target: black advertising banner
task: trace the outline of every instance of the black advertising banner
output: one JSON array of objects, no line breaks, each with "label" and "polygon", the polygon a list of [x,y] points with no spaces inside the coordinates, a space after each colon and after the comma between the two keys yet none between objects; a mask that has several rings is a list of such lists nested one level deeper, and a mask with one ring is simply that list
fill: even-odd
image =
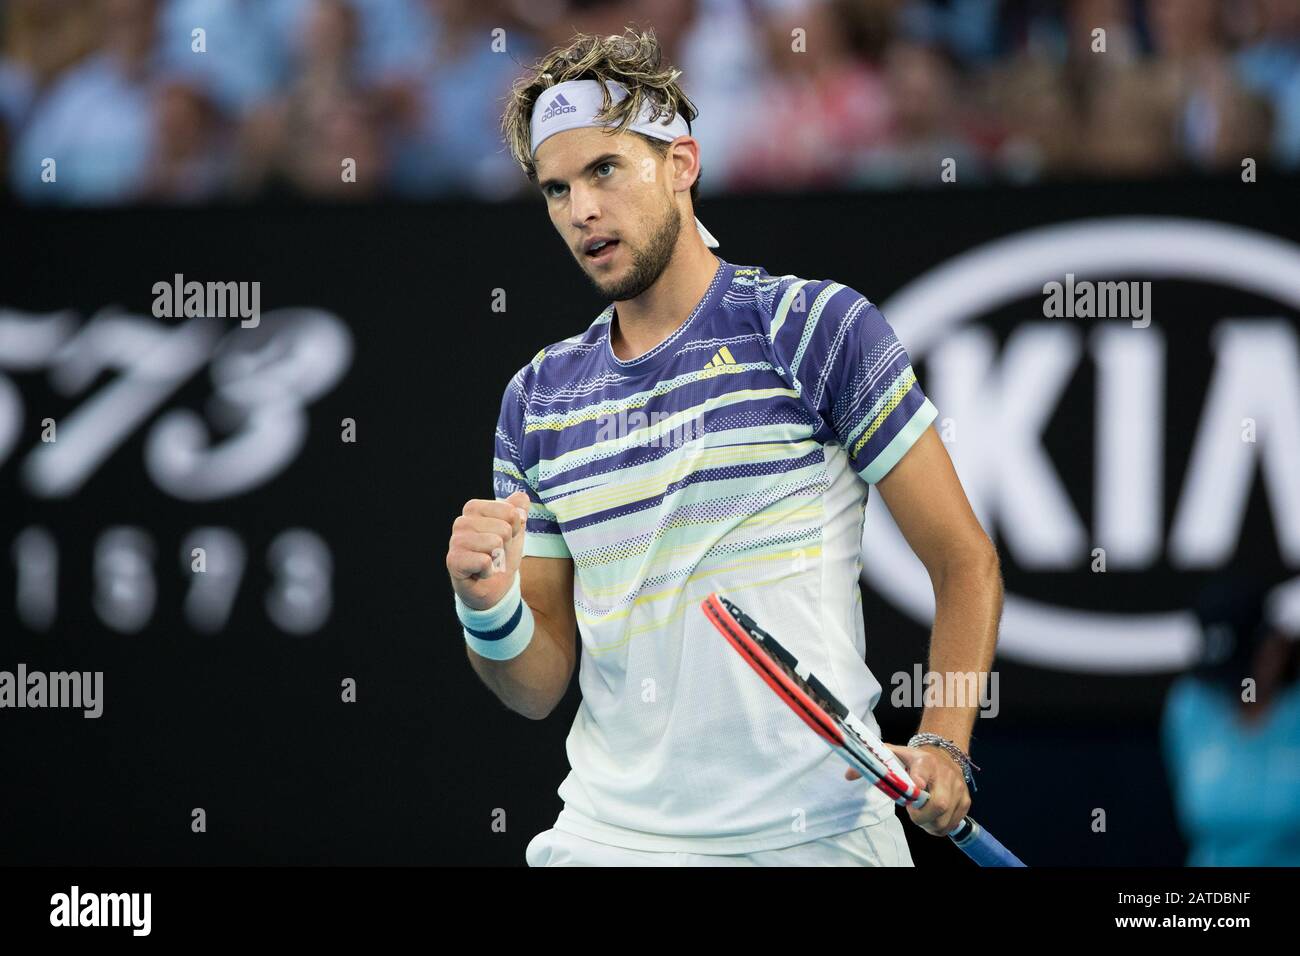
[{"label": "black advertising banner", "polygon": [[[576,693],[545,723],[507,713],[469,670],[443,563],[452,520],[468,497],[490,497],[492,432],[506,380],[543,346],[584,329],[601,308],[537,203],[0,213],[0,669],[43,693],[0,710],[5,861],[72,865],[156,863],[521,863],[527,839],[553,822]],[[1002,553],[1007,596],[992,709],[976,727],[980,818],[1031,863],[1179,864],[1183,856],[1159,763],[1157,723],[1168,682],[1195,662],[1202,637],[1189,609],[1206,583],[1231,570],[1277,585],[1300,575],[1300,237],[1293,199],[1298,183],[1201,182],[720,199],[699,210],[727,261],[851,285],[878,303],[909,351],[970,499]],[[863,530],[868,661],[886,688],[877,716],[890,740],[914,731],[932,597],[926,574],[874,498]],[[1087,819],[1094,807],[1113,807],[1110,839],[1098,841]],[[1119,764],[1130,770],[1100,780],[1088,767]],[[914,857],[953,860],[927,843]]]}]

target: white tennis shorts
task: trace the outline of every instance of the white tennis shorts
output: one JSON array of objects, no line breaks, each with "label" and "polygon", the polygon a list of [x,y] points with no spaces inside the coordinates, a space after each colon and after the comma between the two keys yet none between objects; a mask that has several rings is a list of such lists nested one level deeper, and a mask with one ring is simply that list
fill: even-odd
[{"label": "white tennis shorts", "polygon": [[531,840],[526,850],[526,861],[529,867],[554,866],[913,866],[901,823],[892,815],[879,823],[783,848],[740,854],[722,855],[630,849],[596,842],[574,834],[552,828],[540,833]]}]

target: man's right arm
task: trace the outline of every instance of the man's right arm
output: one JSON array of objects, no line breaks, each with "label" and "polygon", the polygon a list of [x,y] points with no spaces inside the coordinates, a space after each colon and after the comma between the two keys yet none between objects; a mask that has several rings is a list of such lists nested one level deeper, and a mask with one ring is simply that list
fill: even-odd
[{"label": "man's right arm", "polygon": [[470,664],[483,681],[508,708],[537,721],[547,717],[561,701],[571,681],[577,658],[576,623],[573,605],[573,563],[570,558],[524,557],[520,568],[522,597],[532,612],[535,622],[533,639],[521,654],[509,660],[498,661],[483,657],[467,646]]},{"label": "man's right arm", "polygon": [[[456,597],[472,613],[500,607],[502,617],[509,617],[514,609],[503,605],[519,572],[519,595],[531,616],[532,634],[522,651],[504,651],[508,659],[494,659],[466,646],[473,670],[507,707],[532,719],[542,719],[552,712],[566,692],[576,664],[577,648],[573,593],[573,559],[523,555],[529,499],[525,491],[517,491],[505,500],[470,499],[454,522],[446,563]],[[497,645],[478,642],[484,653],[495,653]],[[494,552],[501,570],[493,571]]]}]

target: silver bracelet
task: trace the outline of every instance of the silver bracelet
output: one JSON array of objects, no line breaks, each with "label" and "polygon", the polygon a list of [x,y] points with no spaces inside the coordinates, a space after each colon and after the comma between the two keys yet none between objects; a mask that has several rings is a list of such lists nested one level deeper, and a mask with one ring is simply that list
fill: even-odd
[{"label": "silver bracelet", "polygon": [[914,734],[908,742],[908,747],[918,747],[926,745],[936,746],[948,753],[961,766],[966,783],[972,793],[977,789],[975,783],[972,768],[977,770],[981,768],[974,764],[970,757],[951,741],[937,734],[927,732]]}]

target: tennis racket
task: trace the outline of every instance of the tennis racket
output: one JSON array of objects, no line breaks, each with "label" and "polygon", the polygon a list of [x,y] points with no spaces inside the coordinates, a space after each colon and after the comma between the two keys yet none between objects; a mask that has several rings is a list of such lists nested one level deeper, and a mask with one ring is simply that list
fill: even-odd
[{"label": "tennis racket", "polygon": [[[700,605],[709,619],[733,647],[794,712],[858,773],[901,806],[919,809],[927,804],[930,794],[916,785],[899,759],[791,653],[732,602],[712,593]],[[1024,867],[1023,863],[971,817],[966,817],[948,837],[978,865],[990,867]]]}]

